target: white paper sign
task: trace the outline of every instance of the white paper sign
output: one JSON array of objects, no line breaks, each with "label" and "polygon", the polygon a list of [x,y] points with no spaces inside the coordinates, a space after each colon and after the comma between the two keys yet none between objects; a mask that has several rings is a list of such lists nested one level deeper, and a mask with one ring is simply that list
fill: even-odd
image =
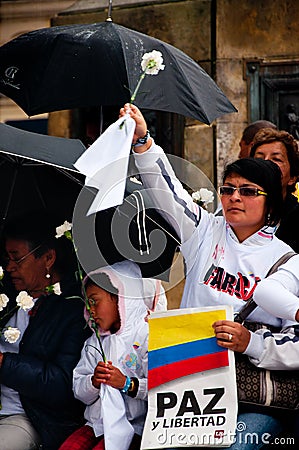
[{"label": "white paper sign", "polygon": [[237,421],[237,395],[234,358],[234,353],[217,345],[211,324],[216,320],[233,319],[233,313],[231,307],[222,306],[218,308],[191,308],[152,313],[149,318],[149,367],[148,382],[149,386],[148,411],[142,441],[141,449],[151,449],[189,447],[228,447],[233,443]]}]

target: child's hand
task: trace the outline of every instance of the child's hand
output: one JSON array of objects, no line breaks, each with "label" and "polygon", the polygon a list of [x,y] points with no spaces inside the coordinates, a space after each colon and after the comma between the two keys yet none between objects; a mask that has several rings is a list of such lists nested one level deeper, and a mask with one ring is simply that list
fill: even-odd
[{"label": "child's hand", "polygon": [[94,374],[92,378],[92,383],[94,387],[99,388],[102,383],[108,385],[117,389],[122,389],[126,381],[126,376],[117,368],[113,366],[111,361],[106,362],[108,363],[100,362],[98,363],[94,371]]},{"label": "child's hand", "polygon": [[95,388],[100,388],[100,386],[102,383],[106,383],[109,377],[108,363],[100,362],[99,362],[96,367],[94,371],[94,375],[92,377],[92,383]]}]

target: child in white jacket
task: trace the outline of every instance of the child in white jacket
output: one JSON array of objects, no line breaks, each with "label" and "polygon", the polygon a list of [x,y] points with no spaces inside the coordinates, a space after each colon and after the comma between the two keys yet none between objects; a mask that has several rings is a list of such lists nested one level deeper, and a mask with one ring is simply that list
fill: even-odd
[{"label": "child in white jacket", "polygon": [[127,450],[139,449],[147,408],[147,373],[148,351],[148,325],[146,321],[147,311],[144,301],[144,289],[139,268],[136,264],[129,261],[124,261],[89,274],[85,281],[85,287],[90,307],[90,312],[97,326],[101,337],[102,350],[95,333],[87,340],[82,351],[80,360],[73,373],[73,388],[75,396],[87,405],[85,412],[86,424],[70,436],[62,445],[61,450],[76,448],[84,449]]}]

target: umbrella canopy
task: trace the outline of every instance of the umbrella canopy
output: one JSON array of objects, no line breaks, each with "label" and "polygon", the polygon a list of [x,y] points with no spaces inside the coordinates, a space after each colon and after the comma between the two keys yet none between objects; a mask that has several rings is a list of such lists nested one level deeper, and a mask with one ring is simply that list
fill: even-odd
[{"label": "umbrella canopy", "polygon": [[[90,272],[99,267],[126,259],[134,261],[140,266],[143,277],[155,277],[169,282],[170,271],[176,250],[180,244],[180,240],[174,230],[152,206],[143,186],[132,181],[128,178],[126,184],[125,196],[124,201],[121,205],[87,216],[86,213],[94,199],[95,193],[92,188],[85,186],[78,198],[73,217],[73,231],[79,257],[85,271]],[[143,201],[140,201],[142,195]]]},{"label": "umbrella canopy", "polygon": [[19,129],[3,123],[0,123],[0,152],[4,153],[8,155],[21,157],[36,161],[36,162],[43,163],[75,171],[73,166],[74,162],[79,158],[86,149],[82,142],[78,139],[70,139],[40,134]]},{"label": "umbrella canopy", "polygon": [[26,211],[43,209],[58,212],[70,218],[78,195],[84,183],[84,178],[74,170],[73,164],[76,160],[85,150],[83,143],[76,139],[68,139],[45,135],[22,130],[5,124],[0,123],[0,206],[1,228],[6,220]]},{"label": "umbrella canopy", "polygon": [[[78,198],[84,185],[84,178],[72,165],[86,149],[80,140],[60,138],[26,131],[1,123],[0,124],[0,233],[6,221],[28,211],[43,211],[52,212],[65,220],[86,220],[84,210],[82,218],[73,215]],[[137,203],[129,197],[133,192],[142,188],[128,179],[126,185],[126,197],[124,203],[117,208],[111,208],[96,214],[92,220],[95,220],[95,227],[87,231],[96,237],[95,245],[97,249],[96,263],[97,267],[128,259],[134,259],[138,254],[138,262],[144,277],[156,277],[168,280],[169,272],[178,242],[176,236],[171,228],[153,208],[146,208],[145,225],[145,232],[148,236],[153,230],[160,230],[165,236],[166,245],[164,251],[140,255],[140,247],[139,224],[137,220]],[[90,206],[90,202],[95,194],[92,190],[87,190],[86,208]],[[114,238],[115,232],[122,237],[121,249],[116,244]],[[88,241],[84,249],[88,255],[92,252]],[[142,244],[144,247],[144,234]]]},{"label": "umbrella canopy", "polygon": [[83,107],[106,105],[120,106],[129,101],[141,75],[141,61],[144,54],[153,50],[161,51],[166,69],[155,76],[147,75],[143,81],[135,102],[140,108],[172,112],[196,119],[207,124],[222,115],[237,111],[221,90],[207,73],[190,57],[171,45],[152,37],[110,22],[91,24],[60,26],[36,30],[22,35],[0,47],[0,92],[11,98],[30,116],[41,113]]}]

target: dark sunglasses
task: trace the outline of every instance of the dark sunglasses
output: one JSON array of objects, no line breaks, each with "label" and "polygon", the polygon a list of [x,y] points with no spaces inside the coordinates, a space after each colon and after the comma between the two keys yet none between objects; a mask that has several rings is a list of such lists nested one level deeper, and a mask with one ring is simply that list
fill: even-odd
[{"label": "dark sunglasses", "polygon": [[238,191],[239,195],[247,197],[250,197],[262,195],[267,196],[267,193],[255,187],[241,187],[225,186],[221,186],[219,189],[220,195],[223,195],[232,196],[236,190]]}]

